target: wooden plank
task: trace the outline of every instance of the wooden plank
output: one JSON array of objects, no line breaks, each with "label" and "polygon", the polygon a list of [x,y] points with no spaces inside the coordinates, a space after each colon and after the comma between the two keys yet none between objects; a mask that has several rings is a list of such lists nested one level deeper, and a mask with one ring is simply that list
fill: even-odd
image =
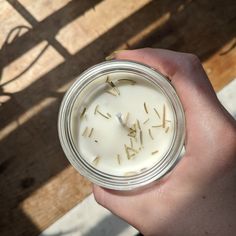
[{"label": "wooden plank", "polygon": [[[185,52],[193,53],[199,56],[216,91],[220,89],[226,84],[236,77],[236,48],[236,40],[235,36],[236,28],[236,19],[235,15],[236,9],[236,5],[234,1],[225,1],[217,0],[212,3],[205,1],[193,1],[182,1],[182,3],[178,5],[174,11],[169,11],[162,15],[160,19],[147,26],[142,32],[129,39],[126,43],[122,45],[122,48],[135,48],[146,47],[165,48]],[[224,9],[224,14],[222,14],[222,9]]]},{"label": "wooden plank", "polygon": [[[119,48],[159,47],[195,53],[200,57],[215,89],[218,90],[231,80],[236,77],[235,20],[236,5],[233,0],[228,0],[224,2],[217,0],[212,3],[202,0],[196,1],[184,0],[170,1],[172,0],[150,1],[144,0],[130,1],[126,8],[120,0],[105,1],[97,6],[102,1],[93,1],[90,5],[87,0],[74,1],[70,2],[61,0],[59,9],[52,4],[49,10],[43,12],[47,5],[43,4],[38,9],[34,9],[34,3],[27,0],[21,0],[21,5],[27,3],[26,10],[29,10],[28,21],[31,13],[35,18],[32,30],[25,31],[10,44],[4,45],[0,51],[2,66],[0,84],[11,83],[0,87],[0,155],[0,215],[0,229],[1,235],[36,235],[78,203],[91,191],[91,185],[68,164],[60,146],[57,135],[57,117],[59,105],[66,88],[84,69],[103,60],[106,55]],[[3,35],[5,39],[11,29],[19,24],[31,25],[13,7],[6,6],[7,2],[0,2]],[[40,59],[23,74],[17,77],[34,59],[45,44],[49,41],[50,45]],[[13,82],[9,82],[14,77],[18,78]],[[1,46],[5,41],[0,39]],[[89,9],[89,14],[83,13]],[[43,21],[37,23],[39,19]],[[47,41],[50,38],[54,40]]]},{"label": "wooden plank", "polygon": [[210,57],[210,58],[203,62],[204,67],[215,90],[218,91],[221,89],[232,80],[236,78],[236,50],[235,46],[236,40],[234,39],[233,39],[228,42],[219,50]]}]

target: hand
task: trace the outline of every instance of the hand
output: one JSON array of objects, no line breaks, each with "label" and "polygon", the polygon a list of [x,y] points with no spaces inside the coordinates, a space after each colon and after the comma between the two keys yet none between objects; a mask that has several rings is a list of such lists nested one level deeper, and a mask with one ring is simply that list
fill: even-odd
[{"label": "hand", "polygon": [[129,192],[122,192],[104,189],[95,185],[93,191],[97,202],[125,220],[145,235],[178,236],[187,236],[216,235],[228,236],[235,235],[236,229],[236,126],[235,121],[220,104],[210,83],[197,57],[193,55],[165,50],[149,48],[129,51],[122,51],[115,54],[115,58],[140,62],[152,66],[170,79],[178,94],[185,110],[187,135],[186,142],[186,154],[169,175],[147,187]]}]

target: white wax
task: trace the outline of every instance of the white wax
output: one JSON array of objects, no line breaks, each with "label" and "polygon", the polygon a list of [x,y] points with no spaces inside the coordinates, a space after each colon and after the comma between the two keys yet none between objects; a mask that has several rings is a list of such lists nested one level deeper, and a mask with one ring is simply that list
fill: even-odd
[{"label": "white wax", "polygon": [[[134,175],[152,167],[162,159],[167,152],[173,140],[175,125],[173,111],[168,100],[159,88],[148,82],[143,80],[140,76],[126,73],[114,73],[109,75],[109,82],[106,82],[107,75],[100,78],[101,84],[96,86],[91,93],[87,95],[79,109],[75,127],[77,127],[77,143],[79,151],[85,160],[99,170],[112,175],[123,176]],[[132,82],[119,79],[130,79]],[[132,81],[137,81],[133,85]],[[113,94],[107,93],[108,90]],[[115,88],[111,87],[115,84]]]}]

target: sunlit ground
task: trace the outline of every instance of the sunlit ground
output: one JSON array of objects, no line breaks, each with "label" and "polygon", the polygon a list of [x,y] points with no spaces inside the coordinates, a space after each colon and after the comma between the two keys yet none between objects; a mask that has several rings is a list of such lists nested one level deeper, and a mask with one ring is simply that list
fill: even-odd
[{"label": "sunlit ground", "polygon": [[90,184],[70,167],[60,147],[57,134],[57,118],[59,105],[65,91],[81,72],[90,66],[104,60],[105,56],[118,49],[131,49],[139,47],[159,47],[194,53],[199,56],[217,92],[236,76],[236,35],[235,1],[198,1],[185,0],[169,1],[164,0],[158,1],[141,0],[133,1],[105,0],[73,0],[36,1],[28,0],[0,0],[0,27],[1,31],[0,42],[0,160],[0,205],[0,229],[1,235],[36,235],[55,221],[91,192]]}]

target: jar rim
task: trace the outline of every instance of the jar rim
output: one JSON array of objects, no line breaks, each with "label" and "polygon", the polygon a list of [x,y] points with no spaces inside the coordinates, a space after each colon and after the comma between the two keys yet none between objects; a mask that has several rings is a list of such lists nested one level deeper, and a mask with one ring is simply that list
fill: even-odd
[{"label": "jar rim", "polygon": [[[118,190],[130,190],[150,183],[162,177],[170,171],[177,163],[182,158],[180,154],[184,146],[185,134],[185,119],[183,107],[177,94],[171,82],[162,74],[160,72],[149,66],[144,64],[125,60],[114,60],[100,63],[89,68],[80,75],[75,81],[66,93],[60,107],[58,119],[58,130],[60,142],[65,154],[70,162],[80,174],[84,176],[92,182],[103,187]],[[149,79],[153,83],[162,89],[162,91],[169,101],[173,109],[176,121],[175,133],[170,147],[168,151],[160,161],[146,171],[132,176],[116,176],[105,173],[95,168],[81,157],[73,142],[71,131],[71,114],[73,107],[73,105],[80,93],[86,86],[86,85],[104,74],[109,74],[116,72],[124,72],[137,73],[145,79]]]}]

